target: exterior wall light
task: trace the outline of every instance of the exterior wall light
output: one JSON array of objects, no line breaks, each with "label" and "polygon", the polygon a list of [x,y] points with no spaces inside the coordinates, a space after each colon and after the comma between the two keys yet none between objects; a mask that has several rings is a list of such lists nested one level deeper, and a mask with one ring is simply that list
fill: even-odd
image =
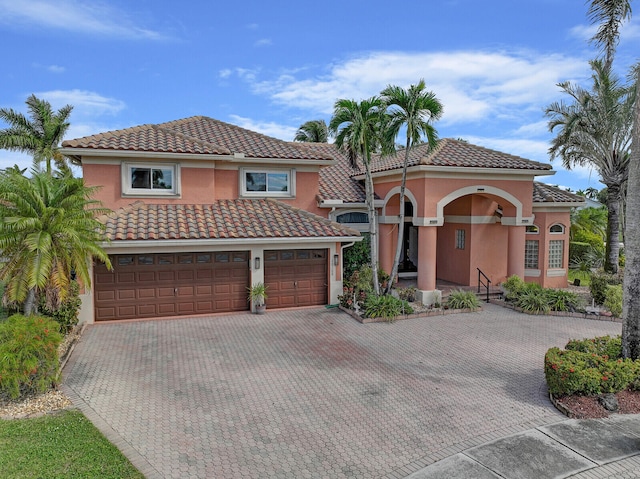
[{"label": "exterior wall light", "polygon": [[339,262],[339,255],[337,254],[336,253],[333,257],[333,264],[334,266],[338,266]]},{"label": "exterior wall light", "polygon": [[261,261],[260,257],[255,257],[254,260],[254,268],[255,270],[259,270],[261,266]]}]

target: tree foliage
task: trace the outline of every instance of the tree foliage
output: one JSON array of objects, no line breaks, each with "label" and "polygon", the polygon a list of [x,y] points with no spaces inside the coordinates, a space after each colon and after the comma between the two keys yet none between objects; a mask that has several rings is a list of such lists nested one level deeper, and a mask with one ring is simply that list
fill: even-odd
[{"label": "tree foliage", "polygon": [[5,283],[5,301],[24,303],[24,311],[27,315],[35,312],[38,294],[46,294],[46,303],[50,309],[66,299],[70,290],[70,283],[74,274],[87,288],[91,282],[89,264],[94,257],[110,266],[109,257],[100,245],[104,238],[104,226],[96,217],[109,212],[91,197],[96,188],[86,187],[82,179],[74,178],[67,174],[52,176],[45,172],[34,171],[30,178],[13,168],[0,172],[0,249],[5,260],[0,269],[0,281]]},{"label": "tree foliage", "polygon": [[293,141],[300,142],[327,143],[329,135],[328,128],[324,120],[320,119],[321,120],[314,120],[308,121],[301,125],[297,131]]}]

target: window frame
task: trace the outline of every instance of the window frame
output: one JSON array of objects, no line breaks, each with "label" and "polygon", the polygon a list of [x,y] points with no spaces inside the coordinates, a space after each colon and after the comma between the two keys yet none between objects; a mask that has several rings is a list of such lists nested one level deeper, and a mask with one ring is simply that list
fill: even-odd
[{"label": "window frame", "polygon": [[[240,186],[241,196],[246,197],[269,197],[290,198],[295,197],[296,176],[295,169],[262,168],[240,168]],[[246,185],[246,179],[248,173],[266,174],[266,188],[268,188],[268,177],[270,174],[277,175],[287,174],[288,191],[248,191]]]},{"label": "window frame", "polygon": [[[170,163],[152,162],[148,163],[142,162],[123,162],[121,169],[122,196],[169,196],[174,197],[180,195],[180,165],[177,163]],[[145,169],[150,169],[150,175],[153,175],[153,170],[172,169],[172,188],[168,189],[153,189],[152,184],[150,188],[133,188],[132,183],[132,172],[134,168]]]},{"label": "window frame", "polygon": [[466,244],[466,231],[463,227],[462,229],[456,229],[455,232],[455,249],[458,250],[465,250]]},{"label": "window frame", "polygon": [[[564,234],[565,232],[565,227],[563,224],[559,223],[555,223],[549,227],[549,234],[553,235],[557,235]],[[560,231],[552,231],[553,227],[554,229],[556,227],[558,227],[562,230]]]},{"label": "window frame", "polygon": [[[565,239],[560,239],[558,240],[550,240],[548,248],[548,260],[547,264],[549,269],[564,269],[564,257]],[[559,263],[557,258],[558,252],[554,251],[557,245],[560,245],[560,250]]]},{"label": "window frame", "polygon": [[[533,240],[525,240],[525,256],[524,260],[525,264],[525,270],[539,270],[540,254],[540,241],[537,239]],[[532,251],[534,248],[530,248],[527,246],[535,244],[535,265],[534,266],[533,261],[534,256]]]}]

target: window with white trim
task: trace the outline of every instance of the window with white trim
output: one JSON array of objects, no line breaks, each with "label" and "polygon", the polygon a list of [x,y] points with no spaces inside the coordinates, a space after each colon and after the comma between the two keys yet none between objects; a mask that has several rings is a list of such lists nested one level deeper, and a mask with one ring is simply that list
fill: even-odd
[{"label": "window with white trim", "polygon": [[241,187],[243,196],[256,196],[263,197],[267,196],[284,197],[289,197],[294,196],[293,170],[266,170],[242,169]]},{"label": "window with white trim", "polygon": [[536,225],[527,225],[526,228],[526,233],[529,234],[539,234],[539,227]]},{"label": "window with white trim", "polygon": [[525,240],[525,269],[538,269],[539,265],[539,240]]},{"label": "window with white trim", "polygon": [[463,229],[456,229],[456,249],[459,249],[464,250],[465,248],[465,230]]},{"label": "window with white trim", "polygon": [[560,224],[554,224],[549,228],[549,232],[552,234],[562,234],[565,232],[565,228],[564,225]]},{"label": "window with white trim", "polygon": [[130,195],[174,195],[179,194],[179,182],[178,165],[174,164],[136,164],[124,163],[122,170],[122,177],[123,193]]},{"label": "window with white trim", "polygon": [[564,246],[564,240],[550,240],[549,245],[549,254],[548,267],[557,269],[563,267]]}]

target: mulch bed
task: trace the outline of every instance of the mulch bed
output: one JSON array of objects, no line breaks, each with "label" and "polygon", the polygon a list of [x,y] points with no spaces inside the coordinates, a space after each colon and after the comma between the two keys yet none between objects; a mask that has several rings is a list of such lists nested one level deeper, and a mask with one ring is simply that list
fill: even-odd
[{"label": "mulch bed", "polygon": [[[580,419],[592,419],[608,417],[612,413],[604,408],[600,403],[597,396],[584,396],[574,395],[555,398],[555,401],[561,405],[567,411],[561,411],[571,418]],[[626,390],[615,394],[618,401],[619,407],[618,413],[627,414],[640,414],[640,391],[630,391]]]}]

